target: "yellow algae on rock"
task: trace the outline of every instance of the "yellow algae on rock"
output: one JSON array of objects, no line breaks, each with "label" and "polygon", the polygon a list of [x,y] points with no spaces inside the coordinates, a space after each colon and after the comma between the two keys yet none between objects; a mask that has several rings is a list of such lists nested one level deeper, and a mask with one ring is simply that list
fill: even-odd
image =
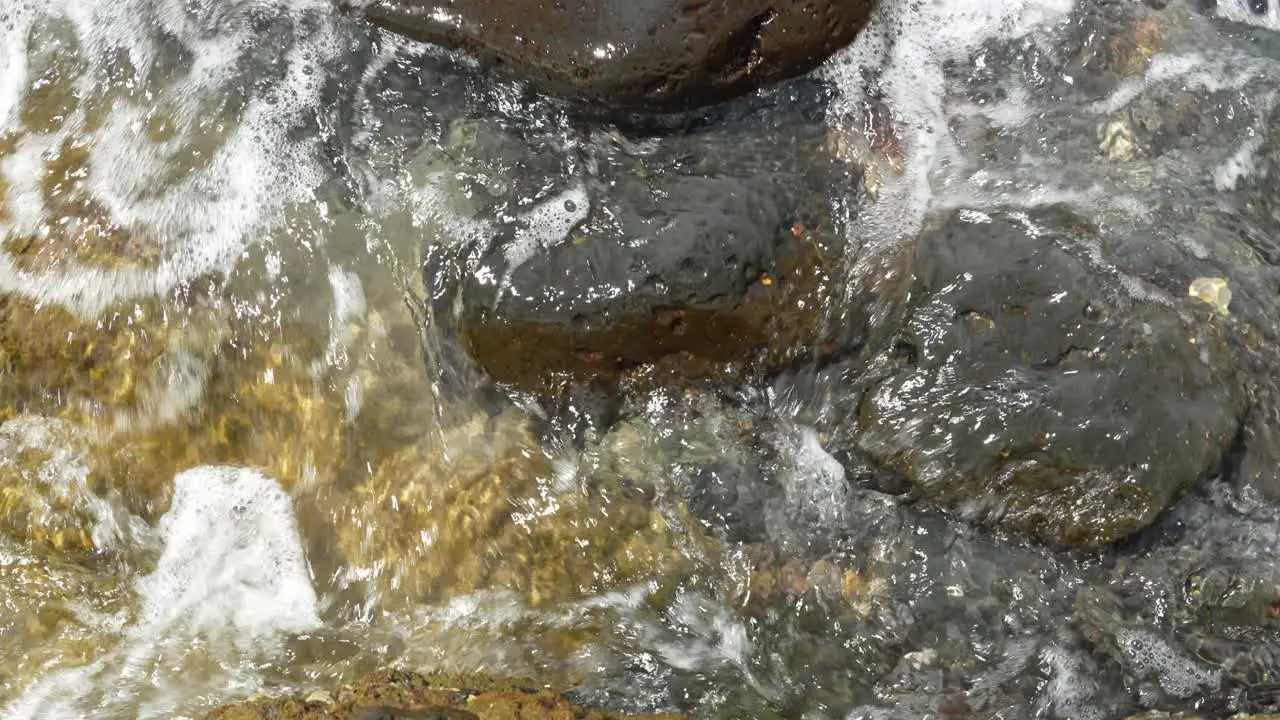
[{"label": "yellow algae on rock", "polygon": [[151,518],[167,509],[173,477],[182,470],[199,465],[226,464],[259,468],[288,489],[313,473],[330,474],[343,466],[350,457],[349,426],[345,421],[343,405],[310,373],[310,363],[319,351],[304,339],[288,337],[255,345],[239,342],[247,339],[231,333],[193,360],[205,373],[197,401],[177,417],[160,425],[143,424],[114,433],[111,443],[101,448],[100,459],[107,469],[101,477],[113,479],[118,489],[135,498],[130,509]]},{"label": "yellow algae on rock", "polygon": [[88,482],[88,444],[70,423],[36,417],[19,417],[0,424],[0,532],[27,546],[71,552],[87,552],[93,550],[95,524],[110,525],[111,509],[107,502],[91,493]]},{"label": "yellow algae on rock", "polygon": [[667,714],[617,715],[593,710],[576,705],[559,693],[527,683],[483,676],[449,677],[426,676],[410,672],[387,670],[361,678],[339,690],[333,702],[310,702],[300,697],[261,699],[216,708],[207,716],[207,720],[391,720],[398,718],[429,720],[627,720],[679,720],[682,716]]},{"label": "yellow algae on rock", "polygon": [[497,417],[480,416],[448,431],[439,443],[424,440],[377,465],[371,476],[343,495],[320,499],[319,505],[332,513],[339,551],[348,566],[372,571],[375,592],[386,606],[439,601],[485,589],[508,589],[534,607],[584,597],[631,583],[662,578],[689,564],[688,550],[696,541],[683,529],[669,524],[659,511],[621,488],[585,487],[565,478],[564,472],[538,444],[526,419],[511,410]]},{"label": "yellow algae on rock", "polygon": [[1224,315],[1229,314],[1229,306],[1232,296],[1226,279],[1214,277],[1198,277],[1191,283],[1188,293],[1190,297],[1194,297],[1210,305],[1218,312]]},{"label": "yellow algae on rock", "polygon": [[0,697],[10,698],[49,671],[50,667],[83,665],[101,654],[114,640],[113,636],[85,620],[86,612],[107,616],[126,612],[129,596],[128,585],[112,575],[92,571],[78,565],[60,561],[55,557],[34,557],[0,535],[0,624]]},{"label": "yellow algae on rock", "polygon": [[167,326],[155,302],[122,304],[91,321],[82,320],[59,306],[39,303],[16,294],[0,294],[0,420],[22,410],[53,414],[85,403],[127,405],[135,400],[140,377],[149,371],[167,348]]},{"label": "yellow algae on rock", "polygon": [[96,267],[118,268],[122,267],[151,268],[160,261],[160,247],[150,240],[115,223],[110,214],[92,195],[87,188],[91,141],[86,137],[74,136],[65,139],[46,160],[40,186],[45,209],[50,216],[37,233],[20,233],[10,230],[0,245],[18,267],[31,273],[58,267],[69,261]]}]

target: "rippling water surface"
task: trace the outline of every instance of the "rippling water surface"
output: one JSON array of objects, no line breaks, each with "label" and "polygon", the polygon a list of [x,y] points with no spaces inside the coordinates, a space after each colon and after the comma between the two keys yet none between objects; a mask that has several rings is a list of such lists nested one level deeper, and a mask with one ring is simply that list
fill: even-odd
[{"label": "rippling water surface", "polygon": [[[496,222],[521,215],[557,243],[594,202],[580,181],[601,158],[644,153],[644,141],[473,71],[465,60],[373,30],[321,0],[8,0],[0,9],[0,717],[186,717],[252,695],[315,691],[385,666],[536,677],[606,708],[685,711],[696,717],[1121,717],[1147,708],[1228,711],[1274,708],[1280,639],[1273,627],[1233,639],[1259,648],[1249,668],[1227,646],[1172,633],[1162,588],[1216,577],[1216,557],[1270,568],[1280,539],[1280,513],[1261,489],[1210,480],[1157,526],[1179,528],[1177,550],[1126,548],[1129,565],[1109,553],[1066,554],[968,525],[900,494],[834,449],[852,430],[839,378],[825,374],[715,392],[655,391],[629,398],[616,423],[572,422],[519,395],[494,395],[455,363],[424,310],[423,253],[464,259]],[[944,210],[1066,206],[1137,242],[1165,243],[1202,260],[1233,283],[1233,312],[1276,341],[1280,219],[1274,186],[1280,167],[1280,7],[1087,0],[884,0],[871,29],[816,74],[775,92],[822,95],[822,111],[802,119],[827,136],[821,152],[868,168],[861,185],[833,189],[827,206],[838,240],[870,257],[901,247]],[[1160,296],[1099,246],[1092,259],[1136,295]],[[789,127],[744,115],[735,132],[775,133]],[[694,500],[733,495],[711,514]],[[1249,589],[1280,599],[1280,584]]]}]

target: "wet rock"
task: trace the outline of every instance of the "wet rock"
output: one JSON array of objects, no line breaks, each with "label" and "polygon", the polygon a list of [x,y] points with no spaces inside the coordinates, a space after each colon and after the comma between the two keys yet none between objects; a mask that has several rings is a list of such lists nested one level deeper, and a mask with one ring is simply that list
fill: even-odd
[{"label": "wet rock", "polygon": [[[1197,712],[1163,712],[1156,710],[1151,712],[1145,712],[1141,715],[1131,715],[1124,720],[1208,720],[1208,717]],[[1231,715],[1230,720],[1276,720],[1280,715],[1254,715],[1247,712],[1237,715]]]},{"label": "wet rock", "polygon": [[[1193,677],[1222,687],[1215,695],[1233,711],[1274,712],[1280,709],[1280,694],[1276,690],[1280,672],[1280,569],[1270,560],[1280,547],[1275,530],[1280,514],[1274,505],[1249,488],[1218,480],[1183,500],[1154,527],[1143,533],[1100,580],[1081,590],[1076,603],[1085,639],[1113,661],[1115,677],[1122,677],[1130,691],[1144,693],[1144,707],[1175,711],[1186,707],[1187,680]],[[1218,706],[1198,705],[1208,717],[1226,717],[1226,712],[1208,712]]]},{"label": "wet rock", "polygon": [[1043,209],[1030,214],[955,212],[925,232],[917,249],[917,294],[920,299],[894,350],[899,367],[864,398],[860,413],[860,448],[882,464],[906,474],[920,493],[968,517],[1073,547],[1099,547],[1141,530],[1196,480],[1216,471],[1238,427],[1245,403],[1223,330],[1202,302],[1183,296],[1166,304],[1134,296],[1115,275],[1094,265],[1089,250],[1097,231],[1063,210]]},{"label": "wet rock", "polygon": [[677,715],[618,715],[584,708],[574,704],[561,695],[529,683],[482,677],[430,677],[403,671],[382,671],[359,679],[337,691],[334,703],[309,702],[299,697],[263,699],[217,708],[206,716],[207,720],[387,720],[535,720],[559,718],[580,718],[584,720],[608,720],[630,718],[653,720],[678,720]]},{"label": "wet rock", "polygon": [[[574,187],[500,225],[462,282],[457,332],[468,352],[492,378],[524,388],[544,388],[567,377],[607,382],[649,371],[655,376],[682,380],[733,375],[745,367],[777,367],[822,351],[821,316],[840,259],[829,210],[829,188],[853,184],[847,169],[823,161],[824,129],[790,108],[772,108],[753,117],[637,145],[625,140],[590,152],[598,171]],[[851,345],[862,343],[868,312],[860,304],[841,322]],[[428,285],[437,284],[448,268],[427,262]],[[451,293],[439,292],[442,316],[454,312]]]},{"label": "wet rock", "polygon": [[47,675],[50,667],[71,666],[86,663],[110,650],[116,639],[97,631],[85,618],[88,612],[108,616],[127,609],[132,592],[127,577],[89,570],[84,565],[65,561],[55,556],[34,557],[26,554],[20,544],[0,534],[0,582],[4,588],[1,604],[6,613],[0,619],[0,693],[6,698],[14,698],[31,685]]},{"label": "wet rock", "polygon": [[355,585],[379,597],[380,608],[395,610],[487,590],[508,592],[531,607],[546,607],[641,582],[670,582],[704,567],[695,556],[714,553],[715,546],[690,519],[681,519],[653,497],[654,478],[628,474],[622,483],[607,472],[610,463],[623,464],[617,449],[604,447],[575,466],[539,447],[529,422],[517,412],[509,411],[492,419],[481,413],[468,423],[449,428],[437,443],[426,440],[381,460],[371,476],[347,492],[328,487],[315,501],[333,520],[334,545]]},{"label": "wet rock", "polygon": [[424,41],[465,51],[492,66],[549,91],[616,106],[650,110],[684,108],[713,103],[813,69],[830,54],[850,42],[866,22],[874,4],[871,0],[810,0],[714,2],[687,0],[650,0],[553,3],[536,0],[456,0],[446,3],[429,0],[374,0],[363,5],[363,13],[370,21]]}]

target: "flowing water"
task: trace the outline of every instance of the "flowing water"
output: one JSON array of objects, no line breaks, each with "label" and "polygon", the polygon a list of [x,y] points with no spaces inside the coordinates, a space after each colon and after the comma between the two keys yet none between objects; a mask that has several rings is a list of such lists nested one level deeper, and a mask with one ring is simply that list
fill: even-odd
[{"label": "flowing water", "polygon": [[[1180,528],[1178,552],[1127,548],[1144,561],[1128,567],[1109,554],[1061,553],[968,525],[864,481],[829,451],[843,433],[840,390],[828,376],[714,394],[655,390],[632,398],[612,425],[548,417],[539,404],[482,391],[437,343],[423,308],[422,254],[472,248],[500,218],[523,216],[539,236],[508,251],[527,254],[563,238],[593,206],[579,180],[606,146],[644,145],[511,84],[476,74],[464,59],[374,30],[323,0],[6,0],[0,7],[0,704],[0,718],[196,717],[213,706],[257,695],[315,691],[382,667],[534,677],[606,708],[684,711],[696,717],[978,717],[1113,718],[1146,708],[1228,711],[1270,707],[1266,672],[1215,660],[1214,646],[1169,638],[1159,587],[1213,570],[1213,557],[1270,569],[1276,562],[1280,512],[1259,490],[1211,480],[1161,522]],[[1097,0],[884,0],[870,29],[805,83],[822,86],[824,112],[806,117],[830,137],[826,149],[870,166],[866,188],[833,188],[829,209],[844,243],[884,251],[908,241],[939,210],[1065,204],[1138,238],[1157,237],[1233,272],[1233,310],[1272,331],[1280,231],[1272,186],[1280,155],[1280,5],[1116,2]],[[739,512],[709,520],[688,498],[710,486],[735,497]],[[1242,641],[1280,660],[1280,636],[1265,627]],[[1156,610],[1123,606],[1126,582]],[[1097,265],[1123,275],[1099,247]],[[1159,294],[1129,277],[1131,293]]]}]

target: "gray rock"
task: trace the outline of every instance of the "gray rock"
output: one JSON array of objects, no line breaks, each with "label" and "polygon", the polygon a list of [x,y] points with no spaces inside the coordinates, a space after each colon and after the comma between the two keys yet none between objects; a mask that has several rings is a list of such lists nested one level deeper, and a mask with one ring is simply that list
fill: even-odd
[{"label": "gray rock", "polygon": [[1094,264],[1090,251],[1096,232],[1078,218],[1055,208],[1030,214],[956,212],[922,235],[917,250],[917,294],[921,299],[897,342],[898,369],[868,393],[860,411],[860,448],[881,463],[906,474],[921,493],[975,521],[997,525],[1070,547],[1101,547],[1144,528],[1194,481],[1215,471],[1237,431],[1245,402],[1223,329],[1196,301],[1178,299],[1168,304],[1134,298],[1116,274]]}]

